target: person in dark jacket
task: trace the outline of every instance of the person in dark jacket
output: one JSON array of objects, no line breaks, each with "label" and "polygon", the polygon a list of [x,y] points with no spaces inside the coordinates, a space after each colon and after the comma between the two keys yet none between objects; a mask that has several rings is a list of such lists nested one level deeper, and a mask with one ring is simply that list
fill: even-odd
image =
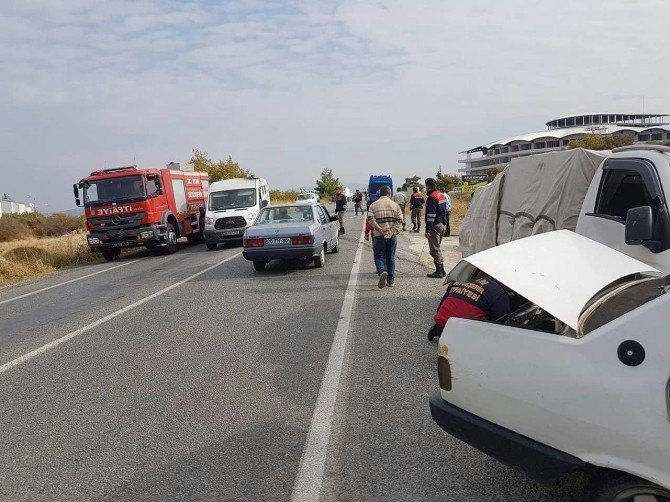
[{"label": "person in dark jacket", "polygon": [[510,297],[502,285],[494,279],[487,275],[483,276],[465,283],[451,282],[441,302],[437,312],[433,318],[434,324],[428,334],[429,341],[440,336],[447,322],[451,317],[495,321],[511,313]]},{"label": "person in dark jacket", "polygon": [[446,196],[437,189],[437,183],[435,179],[431,178],[425,180],[427,192],[427,196],[425,220],[426,230],[425,235],[428,240],[430,252],[436,268],[435,272],[427,274],[427,277],[434,278],[441,278],[446,277],[446,273],[444,269],[442,252],[440,246],[446,228],[447,208],[447,201]]},{"label": "person in dark jacket", "polygon": [[421,212],[425,201],[422,193],[420,192],[418,187],[414,187],[410,200],[411,222],[412,220],[413,227],[412,231],[417,233],[420,232],[421,224]]},{"label": "person in dark jacket", "polygon": [[357,189],[353,197],[353,200],[355,208],[355,214],[358,215],[359,211],[363,214],[362,207],[361,209],[361,205],[363,198],[363,193],[361,192]]},{"label": "person in dark jacket", "polygon": [[335,211],[337,215],[339,222],[340,226],[339,233],[341,234],[345,234],[344,221],[344,213],[346,210],[346,205],[347,199],[342,190],[339,190],[336,196],[336,206]]}]

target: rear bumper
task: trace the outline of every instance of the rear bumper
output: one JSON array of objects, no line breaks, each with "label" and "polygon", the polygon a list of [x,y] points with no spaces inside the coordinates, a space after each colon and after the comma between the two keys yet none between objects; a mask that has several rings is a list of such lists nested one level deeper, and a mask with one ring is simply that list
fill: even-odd
[{"label": "rear bumper", "polygon": [[220,243],[229,241],[234,240],[241,240],[247,227],[241,227],[239,228],[229,229],[223,230],[219,230],[208,228],[204,229],[204,237],[206,242],[211,243]]},{"label": "rear bumper", "polygon": [[243,251],[244,258],[250,261],[261,261],[268,262],[272,260],[282,259],[284,260],[305,259],[309,259],[319,254],[320,251],[314,246],[307,246],[307,247],[264,249],[266,248],[245,248]]},{"label": "rear bumper", "polygon": [[586,471],[591,467],[578,458],[543,444],[474,415],[443,400],[439,393],[429,400],[432,418],[440,427],[451,435],[469,444],[505,464],[521,470],[534,480],[545,485],[553,485],[568,474]]},{"label": "rear bumper", "polygon": [[87,241],[91,251],[98,251],[105,248],[126,248],[143,246],[149,244],[153,244],[158,245],[164,242],[166,231],[165,225],[147,225],[138,228],[117,230],[115,229],[105,232],[90,232],[87,236]]}]

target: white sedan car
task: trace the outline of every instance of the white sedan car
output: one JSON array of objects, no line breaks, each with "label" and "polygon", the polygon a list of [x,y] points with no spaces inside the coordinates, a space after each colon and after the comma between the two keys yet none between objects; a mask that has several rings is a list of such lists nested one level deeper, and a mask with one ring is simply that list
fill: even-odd
[{"label": "white sedan car", "polygon": [[588,475],[590,500],[613,502],[670,501],[670,304],[668,280],[650,266],[571,231],[560,230],[515,241],[466,257],[449,276],[464,283],[483,271],[512,290],[516,305],[511,315],[492,322],[450,318],[437,345],[440,392],[430,400],[431,415],[444,430],[505,463],[521,469],[538,482],[550,485],[573,473]]}]

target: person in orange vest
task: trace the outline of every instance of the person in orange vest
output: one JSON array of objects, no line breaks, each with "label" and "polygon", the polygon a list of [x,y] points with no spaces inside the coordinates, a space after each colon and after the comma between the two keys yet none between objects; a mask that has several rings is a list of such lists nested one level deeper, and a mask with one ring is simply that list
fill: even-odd
[{"label": "person in orange vest", "polygon": [[446,195],[440,192],[437,188],[437,183],[435,179],[428,177],[425,181],[428,198],[427,196],[425,221],[426,229],[425,236],[428,241],[431,257],[432,257],[436,268],[435,272],[427,274],[427,277],[434,278],[441,278],[446,277],[446,273],[444,269],[442,252],[440,247],[442,239],[446,229],[447,207],[447,200]]}]

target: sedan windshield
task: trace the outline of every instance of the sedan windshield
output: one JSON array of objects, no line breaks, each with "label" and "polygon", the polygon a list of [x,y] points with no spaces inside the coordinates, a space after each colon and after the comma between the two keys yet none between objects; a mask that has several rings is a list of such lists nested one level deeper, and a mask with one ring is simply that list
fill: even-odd
[{"label": "sedan windshield", "polygon": [[132,176],[116,177],[111,178],[84,182],[84,205],[89,206],[102,205],[121,202],[130,202],[144,200],[147,198],[146,188],[143,176],[137,175]]},{"label": "sedan windshield", "polygon": [[289,222],[314,222],[314,214],[311,206],[281,206],[279,207],[272,207],[263,209],[257,219],[256,224],[284,223]]},{"label": "sedan windshield", "polygon": [[244,208],[256,206],[257,201],[255,188],[244,188],[242,189],[236,189],[221,191],[211,192],[209,196],[209,200],[208,209],[214,211],[238,208]]}]

